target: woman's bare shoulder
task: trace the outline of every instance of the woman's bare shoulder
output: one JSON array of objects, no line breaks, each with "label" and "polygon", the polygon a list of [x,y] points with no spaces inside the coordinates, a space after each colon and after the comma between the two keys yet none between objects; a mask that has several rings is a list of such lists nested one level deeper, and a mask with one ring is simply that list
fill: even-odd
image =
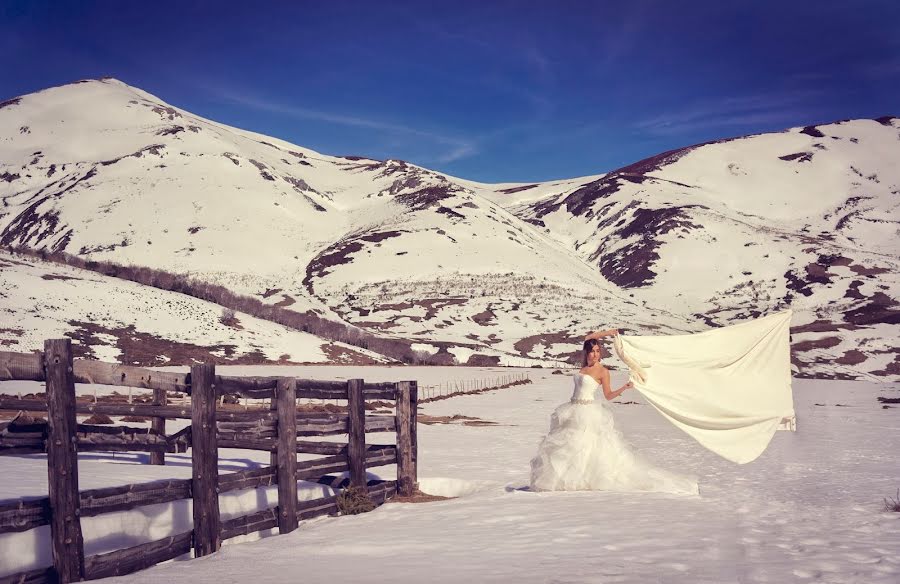
[{"label": "woman's bare shoulder", "polygon": [[580,371],[580,373],[590,376],[595,379],[598,383],[602,383],[603,379],[609,377],[609,372],[606,368],[601,365],[596,365],[591,367],[583,367]]}]

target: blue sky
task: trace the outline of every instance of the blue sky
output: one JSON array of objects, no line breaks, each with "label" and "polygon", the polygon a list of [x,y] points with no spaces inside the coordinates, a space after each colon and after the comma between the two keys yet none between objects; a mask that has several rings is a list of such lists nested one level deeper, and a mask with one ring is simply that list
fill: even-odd
[{"label": "blue sky", "polygon": [[843,2],[767,0],[580,2],[474,1],[438,2],[260,2],[130,2],[0,1],[0,52],[3,56],[0,100],[83,78],[111,76],[145,90],[178,107],[221,122],[278,137],[326,153],[402,159],[465,178],[492,182],[548,180],[603,172],[666,150],[713,139],[849,118],[900,114],[900,1],[857,0]]}]

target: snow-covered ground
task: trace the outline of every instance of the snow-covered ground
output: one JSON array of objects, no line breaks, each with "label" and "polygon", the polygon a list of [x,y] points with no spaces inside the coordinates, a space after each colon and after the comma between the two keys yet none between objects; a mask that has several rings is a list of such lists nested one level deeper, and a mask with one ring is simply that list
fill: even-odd
[{"label": "snow-covered ground", "polygon": [[[434,416],[461,414],[497,423],[491,426],[419,425],[419,474],[422,491],[458,498],[425,504],[388,504],[367,515],[309,520],[292,534],[226,546],[213,556],[165,564],[109,582],[281,582],[291,578],[354,582],[827,582],[894,583],[900,580],[900,513],[883,512],[883,500],[900,489],[900,427],[897,409],[882,409],[877,396],[898,397],[900,385],[861,382],[794,380],[797,433],[778,432],[766,452],[751,464],[739,466],[716,457],[665,421],[634,392],[626,392],[612,407],[620,427],[638,451],[662,466],[698,476],[700,497],[592,492],[534,494],[520,489],[528,484],[529,461],[549,423],[549,414],[571,391],[571,377],[545,370],[529,370],[533,384],[425,404],[420,412]],[[88,555],[154,539],[190,528],[189,501],[83,520]],[[141,455],[91,453],[80,457],[81,489],[161,478],[188,478],[188,455],[168,455],[166,467],[143,466]],[[46,528],[0,536],[0,575],[50,563]],[[46,462],[40,456],[0,458],[2,498],[46,494]],[[460,369],[378,367],[360,371],[349,368],[319,368],[317,377],[384,379],[418,379],[420,384],[434,384]],[[223,518],[231,517],[275,501],[271,490],[222,496]],[[265,462],[268,454],[223,449],[219,454],[222,473]],[[372,469],[385,478],[393,478],[394,468]],[[324,492],[318,485],[303,491],[305,498]],[[375,435],[369,440],[388,443],[392,435]]]}]

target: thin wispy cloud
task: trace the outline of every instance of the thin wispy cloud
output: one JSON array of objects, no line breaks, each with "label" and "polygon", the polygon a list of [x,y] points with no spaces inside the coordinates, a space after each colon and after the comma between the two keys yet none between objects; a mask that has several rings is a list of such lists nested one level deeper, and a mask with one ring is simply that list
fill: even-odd
[{"label": "thin wispy cloud", "polygon": [[474,141],[424,130],[392,122],[326,111],[283,103],[251,95],[228,90],[219,90],[216,95],[226,102],[260,111],[277,114],[294,118],[312,120],[345,126],[377,130],[417,138],[443,147],[447,150],[435,156],[431,160],[443,163],[447,163],[471,156],[478,152],[477,145]]},{"label": "thin wispy cloud", "polygon": [[813,90],[771,95],[738,96],[716,100],[704,100],[684,108],[664,113],[635,123],[634,127],[643,132],[658,135],[674,135],[720,127],[724,128],[746,126],[754,126],[765,127],[773,124],[786,123],[794,124],[809,117],[811,112],[809,103],[821,92]]}]

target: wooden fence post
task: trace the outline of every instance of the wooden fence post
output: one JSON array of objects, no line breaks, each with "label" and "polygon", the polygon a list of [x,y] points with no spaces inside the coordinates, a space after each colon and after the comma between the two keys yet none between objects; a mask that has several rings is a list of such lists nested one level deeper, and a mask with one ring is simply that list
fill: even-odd
[{"label": "wooden fence post", "polygon": [[[277,390],[276,386],[276,392],[269,401],[269,407],[270,411],[277,411],[279,406]],[[277,450],[270,453],[270,457],[269,455],[270,462],[269,466],[273,467],[277,469],[278,465],[278,454]],[[296,431],[296,415],[295,417],[295,433]],[[296,391],[296,382],[295,384],[295,393]],[[296,400],[295,402],[295,411],[296,409]],[[280,417],[279,419],[279,425],[280,423]],[[279,430],[280,433],[280,427]]]},{"label": "wooden fence post", "polygon": [[414,382],[397,382],[397,418],[396,422],[397,434],[397,487],[399,496],[412,496],[416,489],[417,478],[416,463],[416,440],[415,431],[417,399],[417,389]]},{"label": "wooden fence post", "polygon": [[216,412],[215,367],[212,363],[191,366],[192,438],[192,464],[193,468],[192,485],[193,507],[193,547],[195,557],[207,555],[217,551],[221,545],[220,520],[218,497],[218,465]]},{"label": "wooden fence post", "polygon": [[365,402],[363,396],[363,387],[364,383],[362,379],[352,379],[347,382],[348,398],[348,431],[349,435],[348,448],[348,460],[351,485],[365,488],[367,484],[365,465],[366,450],[365,433]]},{"label": "wooden fence post", "polygon": [[[167,393],[165,388],[154,388],[153,393],[153,405],[163,406],[167,405]],[[165,435],[166,417],[153,417],[151,420],[151,429],[161,435]],[[150,465],[165,465],[165,453],[161,451],[154,451],[150,453]]]},{"label": "wooden fence post", "polygon": [[47,455],[52,555],[53,563],[59,583],[79,582],[84,576],[84,556],[83,537],[80,522],[80,501],[76,444],[75,394],[71,345],[71,339],[45,340],[44,347],[43,364],[45,371],[48,419]]},{"label": "wooden fence post", "polygon": [[418,388],[417,381],[414,380],[410,382],[410,420],[409,418],[410,430],[411,470],[410,473],[413,491],[418,491],[418,483],[417,464],[418,458],[417,433]]},{"label": "wooden fence post", "polygon": [[282,378],[277,381],[276,391],[278,424],[277,429],[277,474],[278,496],[278,517],[279,533],[285,534],[292,531],[298,527],[297,506],[297,441],[296,378]]}]

